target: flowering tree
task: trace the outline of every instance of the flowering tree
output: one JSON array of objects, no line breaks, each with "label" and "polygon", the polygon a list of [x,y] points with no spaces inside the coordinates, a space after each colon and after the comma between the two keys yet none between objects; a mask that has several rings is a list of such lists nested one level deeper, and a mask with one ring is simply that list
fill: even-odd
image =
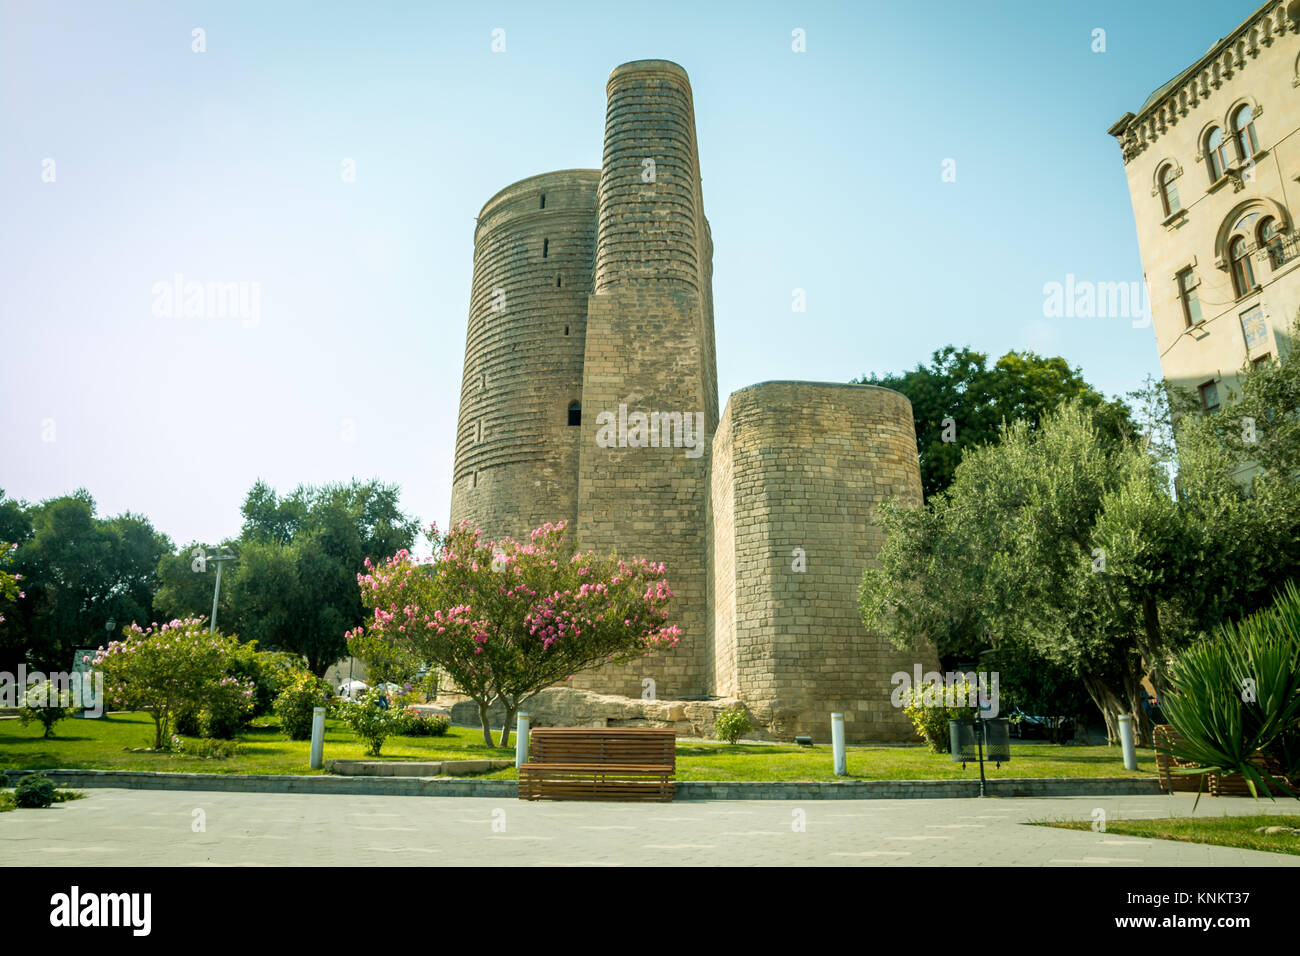
[{"label": "flowering tree", "polygon": [[521,705],[539,691],[606,662],[627,662],[654,649],[676,647],[681,630],[667,622],[670,591],[663,566],[643,559],[598,558],[594,552],[575,553],[567,541],[564,523],[546,525],[531,532],[530,541],[484,541],[481,532],[462,522],[442,537],[434,526],[428,533],[435,546],[435,556],[422,564],[403,551],[358,577],[364,604],[374,612],[370,622],[349,633],[349,647],[359,650],[383,642],[442,669],[478,705],[485,743],[492,746],[487,710],[498,699],[506,709],[499,746],[508,746],[511,726]]},{"label": "flowering tree", "polygon": [[99,649],[91,665],[103,672],[106,694],[112,706],[149,711],[155,722],[155,750],[162,750],[164,739],[169,739],[174,716],[182,709],[200,707],[213,702],[225,703],[233,691],[251,701],[254,688],[246,682],[221,681],[227,677],[228,666],[237,651],[237,639],[217,633],[206,633],[203,618],[188,618],[145,629],[133,624],[125,628],[123,638]]}]

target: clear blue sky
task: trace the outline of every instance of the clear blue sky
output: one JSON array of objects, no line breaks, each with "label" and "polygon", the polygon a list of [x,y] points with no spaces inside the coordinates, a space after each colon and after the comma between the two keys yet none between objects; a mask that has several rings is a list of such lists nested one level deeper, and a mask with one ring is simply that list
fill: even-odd
[{"label": "clear blue sky", "polygon": [[[720,394],[766,379],[843,380],[912,367],[949,342],[998,355],[1015,348],[1063,355],[1106,394],[1123,394],[1159,370],[1153,334],[1124,319],[1044,319],[1043,285],[1071,274],[1090,281],[1140,281],[1141,266],[1119,148],[1104,131],[1260,6],[1252,0],[980,3],[580,3],[4,2],[0,19],[0,488],[31,501],[88,487],[104,514],[139,511],[179,543],[237,534],[243,497],[259,476],[278,488],[370,476],[401,484],[406,510],[445,526],[470,285],[474,216],[497,189],[539,171],[600,165],[607,73],[626,60],[665,57],[685,66],[693,82],[705,205],[715,240],[715,309]],[[155,316],[154,284],[185,280],[260,283],[259,321]],[[791,313],[791,289],[806,289],[808,313]],[[791,52],[793,29],[806,30],[807,53]],[[206,53],[191,52],[193,28],[206,30]],[[1094,27],[1106,30],[1106,53],[1092,52]],[[493,29],[505,29],[506,52],[491,52]],[[940,180],[946,158],[956,160],[956,182]],[[356,182],[341,181],[343,159],[355,161]],[[42,182],[43,160],[54,159],[55,182]]]}]

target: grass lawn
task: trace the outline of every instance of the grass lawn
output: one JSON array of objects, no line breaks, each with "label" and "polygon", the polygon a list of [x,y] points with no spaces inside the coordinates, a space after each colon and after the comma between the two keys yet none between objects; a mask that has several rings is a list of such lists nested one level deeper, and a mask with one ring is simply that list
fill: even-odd
[{"label": "grass lawn", "polygon": [[[145,713],[115,714],[99,720],[70,719],[57,724],[54,738],[42,739],[39,725],[21,726],[17,720],[0,720],[0,769],[106,769],[220,773],[305,774],[320,773],[309,769],[309,741],[287,741],[274,718],[263,718],[241,737],[241,752],[224,761],[172,754],[133,753],[126,749],[152,746],[153,720]],[[932,754],[924,747],[848,747],[848,778],[834,777],[830,746],[765,745],[683,741],[677,745],[677,779],[682,780],[831,780],[978,779],[978,766],[954,764],[947,754]],[[1119,747],[1031,744],[1012,746],[1012,762],[997,769],[986,763],[986,775],[991,779],[1014,777],[1151,777],[1156,771],[1151,750],[1139,750],[1139,771],[1125,772]],[[514,757],[513,742],[508,750],[484,747],[481,729],[452,726],[445,737],[391,737],[384,743],[381,760],[434,760]],[[341,721],[326,720],[325,759],[367,759],[365,747]],[[484,776],[513,779],[517,772],[511,768]]]},{"label": "grass lawn", "polygon": [[[1300,836],[1282,834],[1272,835],[1258,834],[1253,831],[1260,826],[1279,826],[1300,827],[1300,815],[1268,815],[1226,816],[1219,817],[1189,818],[1172,818],[1148,820],[1107,820],[1105,832],[1144,838],[1169,840],[1300,855]],[[1090,830],[1090,821],[1044,821],[1041,825],[1078,830]]]}]

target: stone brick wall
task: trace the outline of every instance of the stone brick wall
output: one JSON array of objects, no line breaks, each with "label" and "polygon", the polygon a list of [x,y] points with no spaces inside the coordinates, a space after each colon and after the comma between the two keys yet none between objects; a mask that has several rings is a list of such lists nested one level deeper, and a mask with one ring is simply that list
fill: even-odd
[{"label": "stone brick wall", "polygon": [[[608,667],[574,678],[573,686],[639,696],[646,676],[654,680],[659,697],[699,696],[708,692],[707,529],[708,441],[716,425],[717,403],[712,325],[699,284],[710,272],[711,243],[702,215],[691,91],[684,69],[665,61],[650,60],[624,64],[612,72],[607,88],[608,103],[600,190],[594,292],[589,301],[583,388],[585,412],[579,465],[579,546],[664,561],[673,592],[672,619],[684,632],[678,648],[625,667]],[[701,454],[688,458],[686,447],[598,447],[596,414],[617,413],[621,404],[631,412],[704,414]],[[654,182],[646,182],[647,159],[654,162]]]},{"label": "stone brick wall", "polygon": [[568,405],[581,400],[587,298],[590,293],[595,243],[596,194],[600,171],[570,170],[531,177],[504,189],[484,205],[475,234],[474,269],[454,469],[451,521],[469,520],[489,537],[520,536],[548,521],[576,521],[580,427],[568,426]]},{"label": "stone brick wall", "polygon": [[[852,741],[913,740],[914,734],[902,712],[890,706],[891,674],[922,662],[928,670],[938,665],[932,651],[901,652],[862,628],[855,601],[862,570],[874,561],[884,540],[874,509],[891,496],[915,506],[922,500],[911,406],[903,395],[880,387],[771,381],[732,393],[719,433],[729,432],[729,450],[719,445],[714,462],[714,501],[722,500],[728,484],[734,502],[732,540],[735,580],[728,580],[722,561],[716,563],[715,596],[735,589],[734,672],[727,672],[727,649],[714,649],[719,663],[716,684],[741,697],[770,731],[778,735],[810,734],[817,740],[829,739],[830,712],[844,712],[847,738]],[[728,550],[724,528],[715,515],[715,554]],[[727,635],[726,609],[715,607],[715,637]],[[802,549],[805,571],[795,571],[796,549]]]}]

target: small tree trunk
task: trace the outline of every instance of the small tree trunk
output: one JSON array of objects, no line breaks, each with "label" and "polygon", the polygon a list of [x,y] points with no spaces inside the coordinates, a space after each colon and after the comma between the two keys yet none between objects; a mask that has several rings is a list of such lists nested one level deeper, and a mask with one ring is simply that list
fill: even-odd
[{"label": "small tree trunk", "polygon": [[1131,672],[1125,676],[1125,690],[1134,730],[1135,744],[1142,746],[1151,746],[1151,722],[1142,704],[1145,694],[1141,686],[1141,675]]},{"label": "small tree trunk", "polygon": [[508,746],[510,737],[511,729],[515,722],[517,711],[517,704],[507,704],[505,718],[500,736],[500,747],[504,748]]},{"label": "small tree trunk", "polygon": [[488,703],[486,699],[475,699],[478,706],[481,726],[485,744],[489,748],[493,746],[493,742],[489,724]]},{"label": "small tree trunk", "polygon": [[1099,679],[1088,675],[1083,675],[1082,680],[1085,689],[1102,715],[1106,728],[1108,745],[1115,744],[1119,740],[1118,721],[1118,716],[1121,710],[1121,703],[1119,698],[1109,686]]}]

